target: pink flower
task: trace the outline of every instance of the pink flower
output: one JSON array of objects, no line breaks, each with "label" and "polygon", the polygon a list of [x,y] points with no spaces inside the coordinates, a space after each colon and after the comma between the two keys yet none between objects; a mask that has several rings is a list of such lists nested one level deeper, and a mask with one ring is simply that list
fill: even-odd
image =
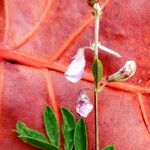
[{"label": "pink flower", "polygon": [[81,91],[79,96],[77,102],[76,112],[81,116],[86,118],[92,110],[93,109],[93,105],[91,104],[89,99],[84,90],[82,91]]},{"label": "pink flower", "polygon": [[75,83],[77,82],[83,77],[84,73],[85,63],[86,65],[85,61],[84,50],[83,48],[80,48],[77,53],[74,57],[73,61],[72,61],[67,70],[65,73],[66,79],[70,81],[71,82]]}]

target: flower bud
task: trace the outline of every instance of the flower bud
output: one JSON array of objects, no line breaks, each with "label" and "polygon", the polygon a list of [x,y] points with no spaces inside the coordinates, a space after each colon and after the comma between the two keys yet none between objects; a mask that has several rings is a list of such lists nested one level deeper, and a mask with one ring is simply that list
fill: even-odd
[{"label": "flower bud", "polygon": [[67,70],[65,73],[66,79],[70,81],[71,82],[75,83],[77,82],[83,77],[85,65],[85,61],[84,50],[83,48],[80,48],[77,53],[74,57],[73,61],[72,61]]},{"label": "flower bud", "polygon": [[135,61],[131,60],[130,60],[125,63],[125,64],[120,70],[113,74],[109,76],[108,75],[107,82],[119,82],[128,80],[129,78],[133,76],[136,70],[136,65]]},{"label": "flower bud", "polygon": [[86,118],[92,110],[93,109],[93,105],[91,104],[89,99],[88,96],[87,96],[85,91],[83,89],[80,93],[79,98],[78,96],[76,111],[79,115]]}]

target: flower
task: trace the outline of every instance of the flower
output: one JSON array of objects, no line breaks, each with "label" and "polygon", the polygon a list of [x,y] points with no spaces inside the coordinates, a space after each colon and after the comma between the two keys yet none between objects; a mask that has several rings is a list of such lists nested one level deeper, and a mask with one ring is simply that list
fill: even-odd
[{"label": "flower", "polygon": [[79,115],[86,118],[92,110],[93,109],[93,105],[91,104],[89,99],[84,90],[83,89],[80,93],[79,98],[78,96],[76,111]]},{"label": "flower", "polygon": [[125,81],[129,79],[129,78],[133,76],[136,71],[136,62],[132,60],[130,60],[125,63],[125,64],[120,70],[113,74],[109,76],[108,75],[107,82]]},{"label": "flower", "polygon": [[77,53],[74,57],[73,61],[72,61],[67,70],[65,73],[66,79],[70,81],[71,82],[75,83],[77,82],[83,77],[84,73],[85,63],[86,65],[85,61],[84,50],[84,48],[80,48]]}]

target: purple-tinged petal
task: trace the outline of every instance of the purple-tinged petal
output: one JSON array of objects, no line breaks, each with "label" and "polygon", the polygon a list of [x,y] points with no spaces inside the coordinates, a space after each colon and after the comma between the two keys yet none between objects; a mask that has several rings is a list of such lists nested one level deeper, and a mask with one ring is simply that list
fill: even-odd
[{"label": "purple-tinged petal", "polygon": [[81,79],[83,77],[85,65],[85,61],[84,50],[83,48],[80,48],[77,53],[74,57],[73,61],[72,61],[67,70],[65,73],[65,75],[68,81],[69,80],[71,82],[75,83]]},{"label": "purple-tinged petal", "polygon": [[79,115],[86,118],[92,110],[93,109],[93,105],[90,103],[89,99],[86,94],[85,92],[81,92],[78,98],[77,104],[76,111]]},{"label": "purple-tinged petal", "polygon": [[67,80],[71,81],[71,82],[75,83],[80,80],[83,76],[84,75],[84,71],[82,71],[78,74],[74,75],[69,75],[65,74]]},{"label": "purple-tinged petal", "polygon": [[107,82],[116,82],[125,81],[129,79],[129,78],[133,76],[136,71],[136,65],[135,61],[131,60],[130,60],[125,63],[125,64],[120,70],[113,74],[109,76],[108,75]]}]

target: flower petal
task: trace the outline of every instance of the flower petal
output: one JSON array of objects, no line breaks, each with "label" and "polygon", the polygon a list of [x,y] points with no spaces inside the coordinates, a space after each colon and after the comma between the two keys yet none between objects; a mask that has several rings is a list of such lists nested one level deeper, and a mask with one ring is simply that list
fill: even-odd
[{"label": "flower petal", "polygon": [[84,73],[85,63],[84,49],[82,48],[80,48],[77,53],[74,57],[73,61],[72,61],[67,70],[65,73],[66,78],[71,82],[75,83],[75,82],[79,81],[82,77]]},{"label": "flower petal", "polygon": [[129,79],[129,78],[133,76],[136,71],[136,65],[135,61],[131,60],[127,61],[123,67],[118,71],[115,73],[111,75],[107,78],[107,82],[115,82],[120,81],[118,82],[122,81],[125,81]]},{"label": "flower petal", "polygon": [[86,94],[85,90],[82,90],[80,93],[79,97],[78,98],[77,104],[76,111],[79,115],[83,117],[87,117],[92,110],[93,109],[93,105],[91,104],[89,99],[87,95]]},{"label": "flower petal", "polygon": [[81,72],[75,75],[71,75],[65,74],[66,79],[71,82],[76,83],[77,82],[83,77],[84,71],[81,71]]},{"label": "flower petal", "polygon": [[78,101],[78,104],[76,108],[76,112],[81,116],[86,118],[92,110],[93,109],[93,105],[86,99],[82,99],[84,100]]}]

